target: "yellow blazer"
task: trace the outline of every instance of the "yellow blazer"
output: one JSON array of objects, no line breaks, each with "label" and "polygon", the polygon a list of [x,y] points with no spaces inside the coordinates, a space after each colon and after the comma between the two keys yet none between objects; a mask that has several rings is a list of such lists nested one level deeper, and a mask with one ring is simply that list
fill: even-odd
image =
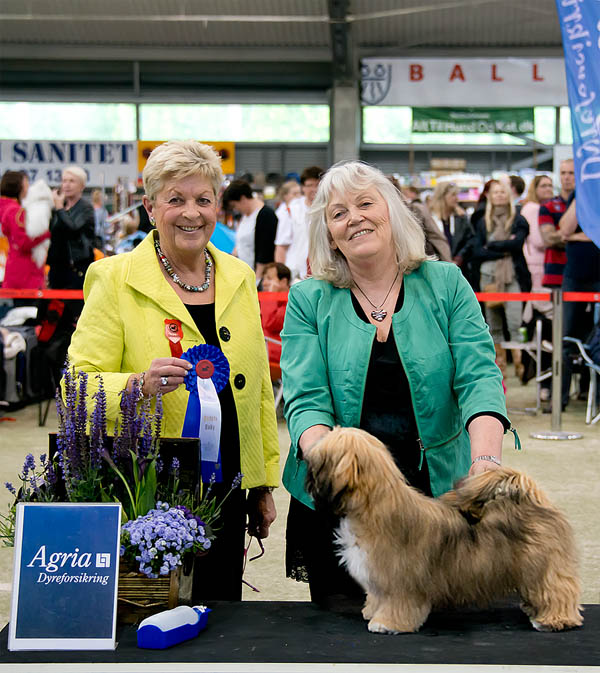
[{"label": "yellow blazer", "polygon": [[[84,285],[85,304],[69,349],[69,359],[76,369],[87,372],[89,397],[98,389],[94,373],[101,373],[107,396],[107,416],[110,432],[119,412],[119,392],[125,388],[130,374],[145,371],[154,358],[171,356],[164,320],[168,318],[181,320],[183,332],[182,346],[183,351],[204,341],[187,309],[162,274],[153,244],[153,235],[149,234],[133,251],[99,260],[88,268]],[[214,260],[216,328],[222,350],[230,364],[230,379],[238,418],[241,454],[242,488],[265,485],[277,486],[279,482],[279,445],[273,395],[265,344],[261,325],[255,275],[245,263],[217,249],[209,242],[208,247]],[[183,385],[163,398],[164,413],[162,436],[180,438],[189,394]]]}]

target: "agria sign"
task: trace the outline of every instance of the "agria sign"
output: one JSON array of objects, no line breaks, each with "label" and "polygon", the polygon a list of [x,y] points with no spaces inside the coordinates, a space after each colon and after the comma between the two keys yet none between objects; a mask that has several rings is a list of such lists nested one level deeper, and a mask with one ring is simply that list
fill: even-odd
[{"label": "agria sign", "polygon": [[[72,552],[47,552],[46,545],[41,545],[26,568],[37,568],[44,571],[39,573],[37,583],[48,584],[54,583],[59,584],[67,582],[80,583],[99,583],[106,587],[110,575],[100,574],[91,569],[106,569],[111,567],[111,554],[103,552],[80,552],[79,548],[75,548]],[[75,569],[75,573],[69,572]]]},{"label": "agria sign", "polygon": [[115,641],[119,543],[121,510],[120,504],[72,503],[18,503],[15,536],[15,569],[9,638],[9,649],[114,649]]}]

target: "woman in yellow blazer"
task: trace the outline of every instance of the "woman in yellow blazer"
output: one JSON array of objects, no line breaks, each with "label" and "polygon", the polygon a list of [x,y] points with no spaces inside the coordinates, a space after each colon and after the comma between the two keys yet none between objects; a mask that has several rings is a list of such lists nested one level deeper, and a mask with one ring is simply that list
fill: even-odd
[{"label": "woman in yellow blazer", "polygon": [[134,251],[100,260],[89,267],[84,286],[85,305],[70,345],[69,358],[76,369],[89,373],[88,388],[92,394],[97,384],[93,374],[101,373],[107,397],[107,420],[118,417],[120,392],[136,383],[145,397],[163,393],[163,437],[190,436],[186,413],[190,396],[183,380],[193,364],[179,356],[200,343],[218,348],[229,364],[229,379],[218,394],[221,411],[220,455],[215,465],[222,470],[222,483],[214,487],[226,491],[234,475],[243,472],[242,489],[249,489],[247,502],[244,490],[228,500],[222,528],[209,554],[202,559],[201,582],[194,593],[201,599],[240,600],[244,537],[247,508],[250,534],[265,538],[276,515],[271,490],[279,483],[279,446],[272,389],[261,324],[254,272],[242,262],[218,250],[208,242],[216,226],[217,194],[223,178],[219,158],[211,148],[194,141],[170,141],[153,150],[144,170],[144,204],[156,228]]}]

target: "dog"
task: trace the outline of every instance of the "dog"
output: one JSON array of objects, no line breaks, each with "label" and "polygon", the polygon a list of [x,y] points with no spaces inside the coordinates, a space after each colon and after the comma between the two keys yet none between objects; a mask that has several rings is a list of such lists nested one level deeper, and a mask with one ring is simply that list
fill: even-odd
[{"label": "dog", "polygon": [[517,591],[522,601],[521,606],[536,630],[557,631],[581,625],[580,587],[572,530],[564,516],[552,506],[545,495],[529,477],[518,471],[504,467],[464,479],[458,488],[438,498],[432,498],[409,486],[385,445],[368,433],[358,429],[336,427],[304,455],[308,466],[307,489],[315,499],[327,504],[341,520],[335,538],[340,558],[350,574],[367,593],[362,613],[371,632],[395,634],[418,631],[433,609],[450,606],[483,605]]},{"label": "dog", "polygon": [[[48,230],[54,204],[51,190],[44,180],[38,179],[30,185],[26,196],[23,201],[23,206],[26,214],[25,225],[26,233],[29,238],[35,238],[43,234]],[[38,268],[42,268],[45,264],[50,243],[51,242],[47,239],[34,247],[31,252],[31,256]]]}]

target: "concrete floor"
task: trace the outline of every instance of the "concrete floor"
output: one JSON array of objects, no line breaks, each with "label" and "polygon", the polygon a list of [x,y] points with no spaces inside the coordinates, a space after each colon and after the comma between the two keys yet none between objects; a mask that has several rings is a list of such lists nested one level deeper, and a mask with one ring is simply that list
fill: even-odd
[{"label": "concrete floor", "polygon": [[[515,451],[511,433],[504,439],[504,464],[522,470],[533,476],[572,523],[581,557],[581,572],[584,603],[600,603],[600,527],[598,520],[600,497],[600,425],[586,426],[584,421],[585,407],[583,402],[573,401],[562,418],[562,429],[581,432],[584,437],[579,440],[561,441],[535,440],[530,437],[530,432],[551,430],[550,415],[530,415],[523,412],[524,408],[535,407],[535,388],[533,384],[522,386],[514,377],[507,380],[507,398],[511,419],[519,433],[523,447],[521,452]],[[244,577],[261,591],[257,593],[244,586],[244,600],[309,600],[307,585],[285,578],[284,558],[285,536],[285,521],[289,497],[283,488],[275,490],[278,517],[265,544],[266,552],[262,558],[248,564]],[[26,454],[30,452],[36,456],[47,451],[48,432],[56,430],[56,418],[52,408],[45,428],[37,427],[37,406],[31,406],[6,415],[16,420],[0,422],[0,513],[5,513],[11,497],[2,484],[7,481],[15,482]],[[4,625],[9,619],[13,549],[0,548],[0,625]],[[283,466],[290,442],[284,422],[279,423],[279,432]],[[249,556],[258,546],[254,541]]]}]

